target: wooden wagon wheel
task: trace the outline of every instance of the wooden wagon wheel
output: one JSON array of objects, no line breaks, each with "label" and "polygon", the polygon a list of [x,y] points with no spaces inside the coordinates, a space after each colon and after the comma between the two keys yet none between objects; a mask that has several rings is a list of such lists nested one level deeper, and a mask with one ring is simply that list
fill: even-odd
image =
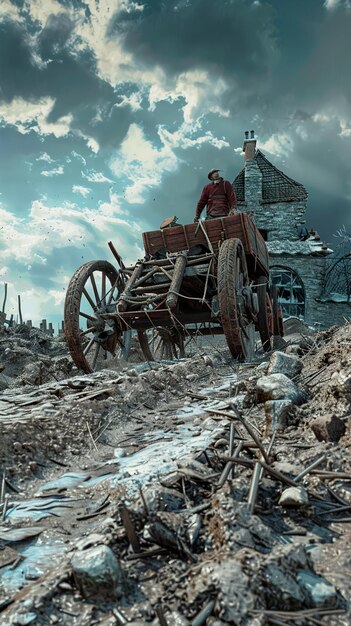
[{"label": "wooden wagon wheel", "polygon": [[[64,315],[65,333],[68,347],[75,365],[86,373],[90,373],[102,366],[108,368],[110,359],[127,358],[129,352],[131,337],[131,331],[124,332],[119,343],[117,333],[112,325],[106,325],[99,315],[112,309],[118,295],[118,290],[116,286],[118,282],[118,271],[107,261],[100,260],[89,262],[81,266],[74,274],[68,286],[65,300]],[[106,336],[105,342],[101,339],[103,331]]]},{"label": "wooden wagon wheel", "polygon": [[272,305],[267,287],[268,287],[267,278],[263,276],[258,277],[257,293],[259,310],[258,317],[258,328],[262,344],[264,351],[270,351],[272,348],[271,341],[271,337],[273,334],[273,316]]},{"label": "wooden wagon wheel", "polygon": [[273,324],[273,334],[277,336],[278,335],[282,337],[284,336],[284,325],[282,308],[278,300],[278,288],[276,285],[272,285],[271,289],[272,299]]},{"label": "wooden wagon wheel", "polygon": [[172,328],[171,329],[163,327],[156,327],[145,331],[141,330],[138,331],[138,338],[144,356],[147,361],[152,361],[165,359],[172,360],[185,357],[184,337],[182,333],[176,329]]},{"label": "wooden wagon wheel", "polygon": [[245,305],[243,289],[249,286],[249,279],[244,247],[239,239],[228,239],[221,245],[218,258],[218,295],[220,310],[221,322],[229,349],[233,356],[241,359],[250,360],[254,354],[255,328],[254,324]]}]

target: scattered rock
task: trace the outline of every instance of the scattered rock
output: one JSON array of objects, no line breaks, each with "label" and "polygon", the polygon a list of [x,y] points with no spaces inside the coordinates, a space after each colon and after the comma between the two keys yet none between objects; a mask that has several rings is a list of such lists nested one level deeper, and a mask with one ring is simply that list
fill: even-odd
[{"label": "scattered rock", "polygon": [[255,583],[259,585],[264,583],[266,605],[269,609],[276,610],[283,608],[287,611],[291,611],[306,608],[308,596],[306,588],[298,583],[296,576],[296,570],[309,570],[310,563],[305,550],[303,546],[285,546],[276,550],[270,554],[260,568]]},{"label": "scattered rock", "polygon": [[291,317],[284,321],[284,332],[285,336],[293,334],[308,335],[314,334],[312,329],[300,318],[295,317]]},{"label": "scattered rock", "polygon": [[113,597],[120,597],[123,593],[125,585],[125,577],[123,571],[119,562],[110,548],[104,544],[99,546],[76,552],[71,559],[71,564],[74,577],[77,585],[82,593],[86,597],[96,596]]},{"label": "scattered rock", "polygon": [[175,511],[184,508],[186,503],[184,495],[174,489],[170,489],[156,485],[147,487],[143,492],[143,496],[149,513],[160,511]]},{"label": "scattered rock", "polygon": [[282,492],[278,504],[282,506],[295,507],[299,507],[307,505],[309,501],[308,496],[306,489],[302,486],[295,486],[297,487],[290,486]]},{"label": "scattered rock", "polygon": [[259,403],[271,400],[281,400],[286,399],[297,405],[301,404],[306,401],[306,397],[288,377],[283,374],[276,373],[271,375],[263,376],[257,380],[256,389],[257,402]]},{"label": "scattered rock", "polygon": [[266,420],[265,427],[265,437],[269,436],[276,428],[280,429],[284,429],[287,425],[287,418],[289,411],[293,404],[291,400],[272,400],[264,402],[264,408]]},{"label": "scattered rock", "polygon": [[32,624],[36,621],[38,616],[35,612],[19,613],[19,612],[13,616],[13,624],[20,626],[26,626]]},{"label": "scattered rock", "polygon": [[345,433],[346,429],[345,423],[339,418],[332,414],[321,416],[313,421],[310,426],[318,441],[338,442]]},{"label": "scattered rock", "polygon": [[278,373],[286,375],[287,377],[291,379],[298,375],[302,370],[303,364],[301,360],[297,357],[293,355],[284,353],[279,351],[275,351],[271,356],[268,368],[268,375]]},{"label": "scattered rock", "polygon": [[273,349],[276,350],[280,350],[284,349],[287,345],[287,342],[279,335],[273,335],[272,340]]},{"label": "scattered rock", "polygon": [[337,593],[335,587],[323,577],[317,575],[309,571],[302,570],[297,573],[297,580],[300,586],[306,591],[309,598],[309,602],[310,606],[323,608],[335,606],[337,599]]}]

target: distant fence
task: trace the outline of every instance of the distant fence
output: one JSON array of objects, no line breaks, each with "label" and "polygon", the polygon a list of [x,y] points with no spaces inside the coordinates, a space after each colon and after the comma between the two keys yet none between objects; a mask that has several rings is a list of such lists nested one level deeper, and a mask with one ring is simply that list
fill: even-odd
[{"label": "distant fence", "polygon": [[[51,322],[47,322],[47,320],[43,318],[39,325],[40,330],[46,334],[50,336],[54,336],[55,335],[55,331],[54,324]],[[63,334],[64,334],[64,321],[61,321],[61,324],[58,324],[57,333],[59,336]],[[32,320],[27,320],[25,323],[28,327],[32,328],[33,327]]]},{"label": "distant fence", "polygon": [[[32,320],[23,321],[22,309],[21,304],[21,296],[19,295],[17,296],[18,300],[18,313],[15,320],[13,313],[8,317],[6,313],[6,306],[8,291],[8,284],[4,282],[4,297],[2,307],[0,311],[0,333],[4,331],[6,328],[10,328],[18,324],[24,324],[30,328],[33,328]],[[39,326],[40,330],[46,334],[50,336],[55,336],[55,331],[54,325],[52,322],[48,322],[46,319],[42,319]],[[57,333],[60,337],[60,335],[64,334],[64,321],[61,321],[61,323],[57,325]]]}]

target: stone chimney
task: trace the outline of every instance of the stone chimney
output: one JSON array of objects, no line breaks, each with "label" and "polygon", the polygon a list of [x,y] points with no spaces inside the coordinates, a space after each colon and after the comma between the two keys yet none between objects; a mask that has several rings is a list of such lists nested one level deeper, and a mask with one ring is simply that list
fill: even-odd
[{"label": "stone chimney", "polygon": [[249,136],[249,131],[245,131],[245,138],[243,146],[244,157],[245,161],[251,160],[254,158],[256,149],[256,140],[254,136],[254,130],[250,130],[250,139]]},{"label": "stone chimney", "polygon": [[256,142],[254,130],[249,131],[245,131],[245,138],[243,146],[245,165],[245,201],[247,206],[246,211],[252,211],[257,222],[259,218],[262,196],[262,174],[255,159],[256,149]]}]

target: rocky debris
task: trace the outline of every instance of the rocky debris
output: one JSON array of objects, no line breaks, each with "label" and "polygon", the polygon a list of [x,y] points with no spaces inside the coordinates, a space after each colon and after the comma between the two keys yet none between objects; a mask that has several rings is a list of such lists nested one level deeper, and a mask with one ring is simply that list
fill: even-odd
[{"label": "rocky debris", "polygon": [[16,479],[17,475],[32,477],[38,467],[30,464],[35,463],[44,463],[47,456],[54,458],[64,452],[79,455],[83,449],[94,445],[89,430],[102,442],[106,436],[105,424],[124,423],[130,411],[146,412],[152,410],[158,405],[164,403],[164,410],[168,410],[171,398],[175,399],[193,388],[195,382],[202,377],[207,379],[211,376],[212,368],[208,360],[197,356],[192,362],[196,376],[189,381],[189,363],[179,362],[166,366],[157,365],[140,372],[127,370],[119,374],[111,370],[106,370],[85,376],[77,376],[44,384],[30,391],[20,388],[7,389],[0,397],[0,421],[2,429],[2,439],[0,443],[0,465],[6,465],[10,480]]},{"label": "rocky debris", "polygon": [[125,576],[121,566],[111,549],[105,545],[98,545],[98,546],[77,551],[73,556],[71,560],[72,572],[77,585],[84,597],[88,598],[93,597],[100,596],[113,598],[122,596],[126,587]]},{"label": "rocky debris", "polygon": [[304,393],[300,391],[296,385],[284,374],[275,373],[270,375],[264,376],[258,379],[256,384],[257,402],[264,402],[274,400],[289,400],[294,404],[298,405],[304,403],[306,400]]},{"label": "rocky debris", "polygon": [[140,510],[144,511],[145,505],[149,515],[157,511],[176,511],[185,507],[186,499],[184,495],[177,490],[164,487],[157,485],[150,485],[143,490],[143,498],[140,502]]},{"label": "rocky debris", "polygon": [[[265,595],[268,609],[283,609],[287,611],[292,611],[304,608],[327,606],[335,606],[339,600],[336,589],[324,578],[316,576],[312,569],[312,563],[304,547],[286,546],[275,550],[272,554],[268,556],[260,568],[256,581],[256,586],[262,576],[265,582]],[[319,584],[320,594],[315,586]],[[322,589],[326,591],[324,595]]]},{"label": "rocky debris", "polygon": [[74,367],[68,353],[64,337],[52,337],[38,329],[21,324],[9,328],[5,335],[0,336],[0,362],[2,368],[0,378],[0,389],[21,385],[41,385],[47,382],[61,379],[67,376],[73,371]]},{"label": "rocky debris", "polygon": [[[25,549],[53,548],[60,541],[60,553],[41,566],[45,576],[36,580],[23,579],[20,597],[6,586],[9,577],[26,571],[27,557],[20,544],[13,544],[22,556],[21,568],[4,565],[2,578],[4,605],[0,605],[0,624],[11,624],[16,615],[35,613],[38,625],[49,623],[78,626],[94,623],[106,626],[125,623],[223,626],[232,622],[244,626],[265,626],[269,623],[309,625],[316,623],[345,626],[350,622],[349,565],[338,571],[337,547],[349,516],[351,466],[347,432],[338,444],[317,440],[310,427],[318,396],[324,397],[323,385],[312,386],[324,378],[319,361],[317,375],[315,364],[325,343],[335,341],[335,333],[311,338],[310,351],[304,354],[299,386],[308,385],[309,396],[305,395],[290,378],[279,373],[263,376],[264,367],[221,360],[213,367],[202,357],[165,365],[137,365],[120,373],[103,371],[41,386],[37,391],[30,390],[27,399],[9,389],[0,398],[5,411],[4,430],[14,458],[13,465],[31,462],[46,463],[45,474],[51,457],[70,466],[57,471],[50,482],[38,488],[38,467],[34,471],[35,489],[27,487],[29,500],[6,489],[9,502],[1,501],[5,528],[34,526],[30,516],[40,515],[41,535],[24,540]],[[40,457],[36,443],[42,429],[42,447],[61,430],[63,447],[51,456],[49,445]],[[334,413],[338,417],[346,417],[347,389],[339,385]],[[340,371],[349,367],[347,358],[326,364]],[[74,559],[83,559],[83,580],[77,578]],[[33,428],[30,439],[24,432],[29,414]],[[117,602],[106,594],[106,589],[122,594]],[[9,431],[17,427],[18,413],[22,422],[11,441]],[[77,450],[76,458],[64,452],[64,447]],[[304,397],[304,405],[296,401],[296,392]],[[9,475],[6,461],[6,476],[14,487],[13,476]],[[87,454],[79,459],[78,454],[86,446]],[[116,564],[121,577],[113,578]],[[96,552],[110,556],[96,559]],[[264,405],[256,402],[256,393]]]},{"label": "rocky debris", "polygon": [[346,431],[346,427],[344,421],[332,414],[317,417],[311,424],[311,428],[317,439],[320,441],[338,442],[343,435],[344,435]]},{"label": "rocky debris", "polygon": [[290,317],[284,321],[284,335],[290,339],[292,334],[293,335],[306,336],[314,334],[314,329],[310,327],[300,318],[294,317]]},{"label": "rocky debris", "polygon": [[264,408],[266,420],[265,429],[265,435],[266,437],[272,434],[276,428],[284,430],[288,424],[288,418],[289,412],[293,404],[291,400],[287,399],[281,400],[269,400],[264,403]]},{"label": "rocky debris", "polygon": [[271,356],[268,368],[267,374],[269,375],[278,373],[279,374],[283,374],[289,378],[293,379],[298,376],[301,372],[303,367],[303,363],[300,358],[290,354],[285,354],[284,352],[276,351]]},{"label": "rocky debris", "polygon": [[282,506],[294,507],[298,507],[305,506],[309,503],[308,493],[304,487],[300,486],[292,487],[289,487],[283,491],[279,499],[278,504]]}]

